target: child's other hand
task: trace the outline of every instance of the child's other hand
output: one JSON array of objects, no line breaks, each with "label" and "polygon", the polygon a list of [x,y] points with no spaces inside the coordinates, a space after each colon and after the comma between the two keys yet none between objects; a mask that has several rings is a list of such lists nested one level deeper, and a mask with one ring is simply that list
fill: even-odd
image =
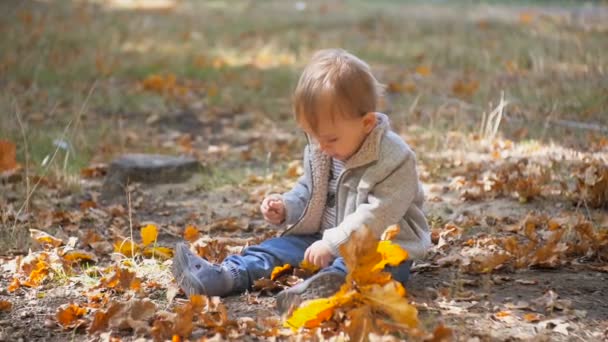
[{"label": "child's other hand", "polygon": [[304,256],[304,260],[308,262],[321,268],[327,267],[333,260],[334,256],[328,243],[322,240],[320,240],[315,242],[310,246],[306,249]]},{"label": "child's other hand", "polygon": [[285,218],[285,207],[281,196],[277,194],[272,194],[264,199],[260,207],[262,213],[266,221],[270,222],[269,223],[277,225],[282,223]]}]

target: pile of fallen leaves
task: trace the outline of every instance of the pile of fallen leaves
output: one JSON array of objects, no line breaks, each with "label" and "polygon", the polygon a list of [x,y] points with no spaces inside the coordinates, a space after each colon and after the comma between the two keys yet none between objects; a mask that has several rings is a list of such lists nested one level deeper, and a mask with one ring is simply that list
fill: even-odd
[{"label": "pile of fallen leaves", "polygon": [[[515,269],[531,267],[550,268],[555,268],[571,262],[577,258],[583,258],[588,261],[603,261],[608,260],[608,227],[599,227],[579,215],[568,215],[557,217],[551,217],[531,213],[520,222],[514,225],[505,225],[500,229],[507,235],[498,237],[481,234],[477,237],[462,239],[463,229],[453,224],[447,224],[444,230],[439,235],[439,241],[435,249],[440,255],[445,251],[451,250],[450,254],[441,257],[435,261],[441,266],[456,264],[460,265],[466,272],[475,274],[486,273],[502,269]],[[453,251],[448,248],[452,245],[459,245],[463,248]]]},{"label": "pile of fallen leaves", "polygon": [[352,234],[348,242],[341,246],[340,252],[349,270],[345,283],[333,297],[317,299],[305,302],[286,320],[285,326],[295,330],[302,328],[320,328],[330,336],[342,330],[353,340],[366,340],[370,334],[385,334],[408,331],[415,332],[419,322],[416,308],[408,302],[405,296],[406,292],[403,286],[392,278],[390,273],[383,272],[386,265],[396,266],[406,260],[408,255],[401,247],[389,241],[392,235],[399,231],[395,225],[386,236],[386,240],[378,241],[369,229],[362,229]]}]

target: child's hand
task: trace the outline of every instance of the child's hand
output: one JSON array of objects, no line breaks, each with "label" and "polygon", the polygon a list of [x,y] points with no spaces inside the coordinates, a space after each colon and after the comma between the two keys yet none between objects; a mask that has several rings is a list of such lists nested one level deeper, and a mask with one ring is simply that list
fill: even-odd
[{"label": "child's hand", "polygon": [[285,219],[285,207],[281,196],[277,194],[273,194],[265,198],[262,202],[260,208],[265,220],[272,224],[281,224]]},{"label": "child's hand", "polygon": [[308,247],[304,255],[304,260],[312,264],[321,268],[327,267],[333,260],[334,256],[328,243],[322,240],[318,240]]}]

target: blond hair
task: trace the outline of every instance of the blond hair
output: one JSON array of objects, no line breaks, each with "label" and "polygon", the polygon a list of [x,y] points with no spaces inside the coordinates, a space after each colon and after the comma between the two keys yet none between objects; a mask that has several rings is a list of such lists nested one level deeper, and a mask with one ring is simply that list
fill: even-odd
[{"label": "blond hair", "polygon": [[[378,100],[382,93],[383,88],[373,75],[368,64],[352,54],[342,49],[325,49],[315,53],[300,77],[293,96],[293,106],[295,117],[299,123],[303,118],[316,132],[320,115],[332,115],[332,120],[335,119],[336,114],[345,117],[358,117],[363,116],[367,113],[376,111]],[[320,113],[324,110],[330,113]]]}]

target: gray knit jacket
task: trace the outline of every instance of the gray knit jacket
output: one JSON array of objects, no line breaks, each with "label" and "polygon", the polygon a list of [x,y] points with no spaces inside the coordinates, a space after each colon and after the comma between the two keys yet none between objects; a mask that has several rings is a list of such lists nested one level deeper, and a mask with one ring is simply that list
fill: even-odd
[{"label": "gray knit jacket", "polygon": [[[343,171],[338,180],[336,192],[336,227],[324,230],[322,239],[328,243],[334,255],[339,255],[338,247],[347,241],[352,232],[365,226],[369,227],[378,238],[388,226],[396,224],[400,225],[400,232],[393,241],[407,250],[411,259],[420,259],[431,245],[429,230],[422,208],[424,196],[421,184],[417,175],[415,154],[402,138],[390,130],[389,118],[384,114],[377,113],[377,125],[369,134],[357,152],[347,160]],[[293,189],[282,195],[286,210],[286,218],[283,225],[287,228],[283,235],[293,234],[298,235],[313,234],[320,231],[322,215],[326,204],[331,158],[322,152],[316,145],[308,144],[304,150],[304,175],[300,177]]]}]

